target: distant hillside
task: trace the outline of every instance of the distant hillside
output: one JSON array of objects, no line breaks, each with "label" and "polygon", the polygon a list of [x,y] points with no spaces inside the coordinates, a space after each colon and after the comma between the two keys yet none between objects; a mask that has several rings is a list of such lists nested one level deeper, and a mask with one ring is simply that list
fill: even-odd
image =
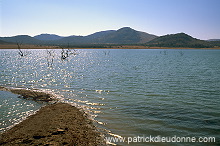
[{"label": "distant hillside", "polygon": [[220,41],[210,41],[209,44],[213,47],[220,47]]},{"label": "distant hillside", "polygon": [[57,45],[69,45],[67,44],[71,45],[86,44],[87,43],[85,37],[81,36],[71,36],[67,37],[63,37],[63,38],[56,41],[47,42],[49,43]]},{"label": "distant hillside", "polygon": [[96,44],[100,43],[100,39],[101,39],[107,35],[115,31],[113,30],[107,30],[109,31],[105,31],[97,32],[87,36],[74,36],[64,37],[58,40],[53,41],[49,41],[46,43],[49,43],[59,45],[75,45],[90,44]]},{"label": "distant hillside", "polygon": [[110,30],[97,32],[87,36],[74,36],[74,35],[67,37],[63,37],[53,34],[43,34],[33,37],[26,35],[20,35],[12,37],[0,37],[1,42],[0,43],[2,44],[6,42],[20,43],[25,44],[42,45],[65,46],[92,46],[90,47],[97,46],[116,45],[127,45],[125,44],[134,45],[145,45],[151,47],[182,47],[199,48],[216,47],[220,47],[220,41],[214,40],[216,41],[205,41],[194,38],[184,33],[172,34],[158,37],[158,36],[150,34],[143,32],[137,31],[129,27],[125,27],[117,30]]},{"label": "distant hillside", "polygon": [[180,33],[176,34],[172,34],[159,37],[145,44],[148,46],[165,47],[185,47],[200,48],[204,48],[211,47],[211,44],[208,42],[197,39],[190,36],[184,33]]},{"label": "distant hillside", "polygon": [[60,38],[64,38],[63,37],[53,34],[41,34],[33,37],[36,39],[46,41],[57,40],[62,39]]},{"label": "distant hillside", "polygon": [[97,32],[93,34],[86,36],[77,36],[65,37],[59,40],[51,42],[52,43],[61,44],[59,45],[64,45],[68,43],[71,45],[86,44],[136,44],[145,43],[157,37],[157,36],[142,32],[137,31],[128,27],[124,27],[116,31],[117,30],[112,30]]},{"label": "distant hillside", "polygon": [[13,43],[0,40],[0,45],[10,44],[14,44]]},{"label": "distant hillside", "polygon": [[92,35],[84,36],[88,39],[97,39],[98,40],[104,37],[105,37],[110,34],[116,31],[114,30],[109,30],[105,31],[102,31],[91,34]]},{"label": "distant hillside", "polygon": [[9,37],[0,37],[0,40],[2,40],[6,42],[20,43],[25,44],[42,44],[42,41],[36,39],[30,36],[26,35],[17,35],[19,36]]},{"label": "distant hillside", "polygon": [[206,40],[209,41],[220,41],[220,39],[208,39],[210,40]]},{"label": "distant hillside", "polygon": [[157,37],[157,36],[142,32],[134,30],[129,27],[125,27],[118,30],[111,33],[110,33],[104,37],[100,39],[100,43],[104,43],[121,44],[135,44],[144,43],[149,41],[152,40]]},{"label": "distant hillside", "polygon": [[11,37],[0,37],[0,41],[1,40],[8,42],[17,42],[25,44],[29,44],[48,45],[65,45],[69,44],[70,45],[91,44],[136,44],[145,43],[152,40],[156,38],[158,36],[153,35],[143,32],[137,31],[129,27],[125,27],[115,31],[117,30],[110,30],[98,32],[92,34],[87,36],[75,36],[63,37],[53,34],[43,34],[32,37],[26,35],[22,35]]}]

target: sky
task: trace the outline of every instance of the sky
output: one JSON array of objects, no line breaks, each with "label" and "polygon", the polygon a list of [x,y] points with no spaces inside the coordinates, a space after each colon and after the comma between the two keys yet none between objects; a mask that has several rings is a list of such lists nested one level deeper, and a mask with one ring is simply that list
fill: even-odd
[{"label": "sky", "polygon": [[205,40],[208,39],[220,39],[220,0],[0,0],[0,36],[5,37],[19,35],[26,35],[35,36],[43,33],[56,34],[62,36],[78,35],[85,36],[99,31],[110,30],[117,30],[123,27],[130,27],[136,30],[145,32],[159,36],[184,32],[196,38]]}]

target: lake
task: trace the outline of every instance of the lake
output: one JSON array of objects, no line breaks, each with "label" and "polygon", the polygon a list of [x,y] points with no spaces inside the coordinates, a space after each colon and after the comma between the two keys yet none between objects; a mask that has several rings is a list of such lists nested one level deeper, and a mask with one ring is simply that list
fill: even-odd
[{"label": "lake", "polygon": [[[182,137],[215,137],[217,142],[208,144],[215,145],[219,144],[220,136],[220,50],[190,49],[109,49],[80,49],[65,59],[61,59],[61,50],[24,50],[25,57],[20,56],[17,50],[0,50],[0,86],[11,87],[34,88],[52,91],[59,96],[63,102],[67,102],[85,110],[95,122],[100,131],[104,133],[108,136],[116,135],[124,137],[151,136],[156,136],[171,137],[175,136]],[[1,109],[0,130],[3,131],[8,127],[16,123],[35,111],[40,108],[43,104],[28,100],[20,99],[16,95],[1,91],[0,96]],[[191,143],[149,143],[152,145],[191,145]],[[146,143],[133,143],[130,145],[146,145]],[[194,145],[207,145],[207,143],[193,143]],[[118,145],[127,145],[127,143],[119,142]]]}]

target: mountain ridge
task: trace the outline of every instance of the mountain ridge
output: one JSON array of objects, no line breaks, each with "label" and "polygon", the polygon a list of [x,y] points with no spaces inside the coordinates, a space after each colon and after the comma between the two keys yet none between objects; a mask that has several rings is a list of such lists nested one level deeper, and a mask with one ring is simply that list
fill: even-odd
[{"label": "mountain ridge", "polygon": [[170,34],[162,36],[158,36],[144,32],[138,31],[133,29],[129,27],[124,27],[117,30],[109,30],[96,32],[92,34],[85,36],[77,36],[75,35],[64,37],[54,34],[43,34],[37,35],[33,37],[26,35],[21,35],[10,37],[0,37],[0,44],[11,43],[29,44],[36,45],[42,45],[65,46],[77,46],[84,45],[89,46],[96,45],[100,46],[105,45],[103,46],[120,45],[141,45],[149,47],[184,47],[197,48],[220,47],[220,41],[216,40],[217,41],[210,41],[200,40],[189,35],[184,33]]},{"label": "mountain ridge", "polygon": [[32,38],[34,38],[40,40],[50,41],[51,40],[58,40],[64,37],[54,34],[49,34],[45,33],[43,34],[37,35]]},{"label": "mountain ridge", "polygon": [[220,41],[220,39],[208,39],[210,40],[205,40],[208,41]]},{"label": "mountain ridge", "polygon": [[146,43],[147,46],[162,47],[182,47],[199,48],[205,48],[212,47],[212,43],[210,41],[210,43],[206,41],[197,39],[187,34],[183,33],[178,33],[176,34],[170,34],[162,36],[159,37],[153,40]]},{"label": "mountain ridge", "polygon": [[108,35],[106,37],[103,41],[102,39],[102,43],[106,43],[119,44],[138,44],[143,43],[143,40],[145,40],[145,42],[155,39],[157,37],[156,35],[152,35],[144,32],[137,31],[129,27],[124,27],[120,29],[119,29],[113,33],[111,33]]},{"label": "mountain ridge", "polygon": [[29,44],[35,44],[60,45],[71,44],[69,45],[88,44],[137,44],[144,43],[148,41],[152,40],[158,36],[150,34],[143,32],[137,31],[129,27],[124,27],[117,30],[109,30],[97,32],[86,36],[78,36],[72,35],[74,36],[63,37],[53,34],[42,34],[31,37],[26,35],[22,36],[7,37],[0,37],[0,41],[1,40],[8,42],[21,42]]},{"label": "mountain ridge", "polygon": [[41,41],[36,39],[28,35],[16,35],[18,36],[8,37],[0,37],[0,40],[11,43],[28,44],[40,44],[43,42]]}]

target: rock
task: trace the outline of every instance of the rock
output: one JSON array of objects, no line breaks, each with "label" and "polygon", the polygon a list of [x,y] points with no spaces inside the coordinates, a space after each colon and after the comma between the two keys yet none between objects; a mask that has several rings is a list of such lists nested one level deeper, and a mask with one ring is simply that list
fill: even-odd
[{"label": "rock", "polygon": [[62,133],[64,133],[66,131],[62,129],[57,129],[57,132]]},{"label": "rock", "polygon": [[64,134],[65,132],[65,130],[58,128],[57,131],[52,133],[52,135]]}]

